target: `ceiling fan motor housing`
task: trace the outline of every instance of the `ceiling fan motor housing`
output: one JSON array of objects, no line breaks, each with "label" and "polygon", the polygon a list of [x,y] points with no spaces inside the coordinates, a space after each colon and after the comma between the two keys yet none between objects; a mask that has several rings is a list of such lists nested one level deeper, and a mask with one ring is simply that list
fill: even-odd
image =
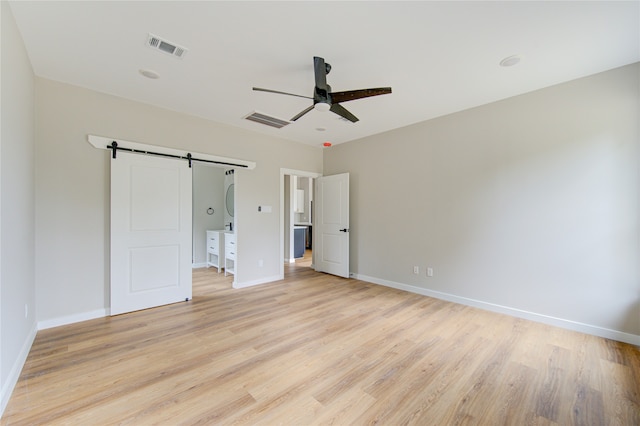
[{"label": "ceiling fan motor housing", "polygon": [[314,97],[314,104],[321,103],[326,103],[330,105],[332,104],[331,95],[330,96],[331,90],[331,86],[327,84],[326,86],[326,90],[323,89],[316,86],[315,88]]}]

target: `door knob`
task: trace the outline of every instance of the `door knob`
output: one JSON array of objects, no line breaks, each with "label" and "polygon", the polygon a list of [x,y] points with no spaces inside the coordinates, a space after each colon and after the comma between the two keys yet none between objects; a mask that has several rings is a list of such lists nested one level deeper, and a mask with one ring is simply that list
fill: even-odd
[{"label": "door knob", "polygon": [[342,229],[338,230],[341,232],[345,232],[345,233],[349,231],[347,228]]}]

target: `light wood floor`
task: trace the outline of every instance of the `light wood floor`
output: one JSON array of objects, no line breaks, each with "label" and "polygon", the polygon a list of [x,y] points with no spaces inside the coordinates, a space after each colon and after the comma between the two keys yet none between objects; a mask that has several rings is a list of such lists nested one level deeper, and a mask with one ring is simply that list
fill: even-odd
[{"label": "light wood floor", "polygon": [[306,260],[289,266],[285,281],[239,290],[231,289],[231,278],[207,269],[194,271],[194,300],[111,318],[98,319],[39,332],[1,423],[7,425],[105,425],[190,424],[289,425],[333,424],[426,425],[640,425],[640,352],[637,347],[353,280],[346,280],[311,271]]}]

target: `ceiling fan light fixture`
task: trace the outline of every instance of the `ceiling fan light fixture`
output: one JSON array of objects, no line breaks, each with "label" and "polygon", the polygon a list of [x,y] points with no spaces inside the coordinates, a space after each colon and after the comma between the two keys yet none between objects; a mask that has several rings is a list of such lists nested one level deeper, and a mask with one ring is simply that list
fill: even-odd
[{"label": "ceiling fan light fixture", "polygon": [[315,103],[314,108],[315,110],[324,112],[329,111],[331,107],[330,104],[329,104],[325,102],[317,102],[319,103]]}]

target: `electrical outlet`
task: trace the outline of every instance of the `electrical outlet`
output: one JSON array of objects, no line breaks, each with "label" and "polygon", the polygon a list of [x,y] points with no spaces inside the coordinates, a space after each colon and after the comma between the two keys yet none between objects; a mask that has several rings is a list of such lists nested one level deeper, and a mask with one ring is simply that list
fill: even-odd
[{"label": "electrical outlet", "polygon": [[429,267],[427,269],[427,276],[429,277],[433,277],[433,272],[434,274],[433,268]]},{"label": "electrical outlet", "polygon": [[413,273],[417,275],[419,274],[419,266],[414,266],[413,269]]}]

